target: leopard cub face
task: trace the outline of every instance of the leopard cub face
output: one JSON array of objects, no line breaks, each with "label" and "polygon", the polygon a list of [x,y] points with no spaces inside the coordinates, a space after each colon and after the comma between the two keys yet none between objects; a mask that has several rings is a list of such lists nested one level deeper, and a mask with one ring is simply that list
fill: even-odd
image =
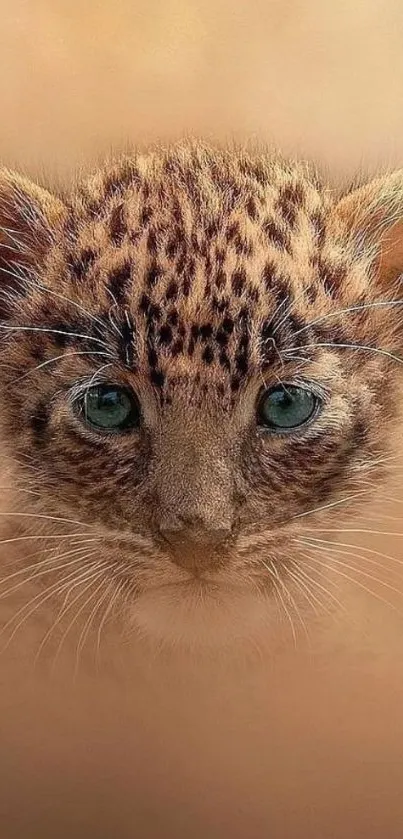
[{"label": "leopard cub face", "polygon": [[79,568],[96,568],[95,579],[121,594],[133,622],[150,633],[199,635],[201,622],[215,628],[226,621],[230,632],[246,632],[254,620],[264,621],[275,593],[303,579],[304,528],[342,519],[367,487],[375,486],[399,405],[398,384],[403,327],[399,280],[403,261],[400,232],[403,209],[403,174],[391,175],[337,199],[306,166],[240,150],[222,151],[191,142],[114,162],[60,198],[6,170],[0,176],[1,380],[0,414],[3,437],[12,461],[15,486],[30,488],[15,495],[22,526],[54,540],[87,537],[95,547]]}]

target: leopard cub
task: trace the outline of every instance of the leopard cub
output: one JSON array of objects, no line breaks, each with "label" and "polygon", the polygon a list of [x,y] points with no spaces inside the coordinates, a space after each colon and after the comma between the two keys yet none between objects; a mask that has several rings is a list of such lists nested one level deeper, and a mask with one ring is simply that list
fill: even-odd
[{"label": "leopard cub", "polygon": [[[156,149],[114,161],[61,196],[6,170],[0,172],[0,341],[0,431],[10,487],[2,520],[2,586],[11,586],[10,575],[38,590],[37,606],[63,615],[80,608],[89,630],[115,614],[159,640],[216,642],[249,634],[266,625],[273,606],[290,591],[297,601],[308,587],[304,558],[309,543],[305,532],[341,521],[380,479],[398,414],[403,328],[400,276],[403,271],[403,171],[383,177],[340,196],[321,183],[312,168],[261,152],[214,148],[194,141]],[[308,578],[314,595],[320,572]]]}]

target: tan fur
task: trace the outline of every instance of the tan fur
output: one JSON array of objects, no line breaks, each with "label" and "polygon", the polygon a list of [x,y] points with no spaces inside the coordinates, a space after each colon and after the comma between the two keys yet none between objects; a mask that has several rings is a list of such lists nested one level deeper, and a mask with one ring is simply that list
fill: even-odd
[{"label": "tan fur", "polygon": [[[291,586],[299,572],[300,534],[306,525],[319,527],[329,519],[342,520],[379,480],[398,410],[403,329],[399,275],[402,269],[403,177],[400,172],[337,200],[309,167],[258,152],[214,149],[199,143],[186,143],[115,161],[59,198],[5,171],[0,179],[2,299],[1,425],[10,460],[16,512],[21,513],[21,552],[10,564],[23,566],[39,534],[47,548],[54,546],[49,602],[56,604],[77,584],[103,594],[103,607],[122,606],[135,625],[162,638],[202,637],[201,627],[229,625],[228,633],[248,632],[255,619],[264,624],[273,596],[281,597],[283,579]],[[121,435],[98,435],[76,417],[71,404],[77,389],[96,382],[122,384],[136,392],[143,413],[141,430]],[[262,389],[280,382],[310,384],[323,395],[323,409],[317,420],[301,431],[283,437],[261,432],[256,423],[256,404]],[[191,521],[175,557],[161,538],[161,530]],[[77,540],[77,565],[61,571],[61,546],[74,552]],[[217,550],[210,534],[227,533],[226,542]]]}]

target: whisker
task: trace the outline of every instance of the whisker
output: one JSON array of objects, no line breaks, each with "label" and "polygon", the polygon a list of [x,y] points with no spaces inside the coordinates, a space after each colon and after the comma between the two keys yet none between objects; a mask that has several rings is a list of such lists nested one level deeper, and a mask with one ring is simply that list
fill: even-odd
[{"label": "whisker", "polygon": [[336,602],[337,606],[341,606],[340,602],[322,585],[318,581],[311,577],[294,561],[292,561],[294,575],[298,578],[300,583],[307,591],[319,608],[324,609],[330,616],[332,613],[328,606],[321,601],[315,594],[309,586],[314,586],[324,593],[328,598]]},{"label": "whisker", "polygon": [[[58,646],[53,661],[51,671],[53,673],[55,669],[63,647],[68,635],[79,617],[82,613],[88,604],[88,600],[87,599],[77,612],[65,630]],[[95,576],[83,590],[79,592],[67,608],[66,613],[74,606],[100,577],[102,577],[102,585],[104,582],[104,577],[103,579],[104,572],[109,566],[106,564]]]},{"label": "whisker", "polygon": [[16,543],[17,542],[33,540],[49,540],[60,539],[58,540],[66,539],[88,535],[80,532],[79,533],[63,534],[39,535],[27,535],[21,536],[0,540],[0,545]]},{"label": "whisker", "polygon": [[[27,574],[30,570],[38,570],[42,567],[45,567],[82,550],[88,544],[96,542],[96,539],[85,539],[78,542],[71,542],[72,550],[60,554],[53,548],[43,549],[28,555],[24,557],[24,566],[18,570],[6,575],[5,577],[0,577],[0,586],[10,582],[11,580]],[[44,559],[39,562],[35,562],[29,565],[25,565],[25,560],[42,555],[45,553],[50,553],[53,555],[48,559]],[[0,598],[3,596],[4,592],[1,591]],[[23,583],[27,582],[25,579]]]},{"label": "whisker", "polygon": [[308,330],[313,326],[335,317],[335,316],[353,313],[370,309],[389,307],[394,307],[403,305],[403,300],[393,300],[391,301],[380,301],[364,304],[359,304],[330,312],[311,321],[294,333],[294,337],[296,337]]},{"label": "whisker", "polygon": [[[45,560],[43,564],[41,563],[34,564],[35,573],[17,583],[0,594],[0,601],[8,597],[13,593],[28,584],[49,574],[54,573],[77,564],[83,561],[83,558],[81,554],[83,548],[79,548],[64,555],[65,556],[80,554],[77,558],[66,563],[61,564],[57,564],[59,557],[55,557],[52,561],[51,567],[46,567],[50,565],[49,560]],[[15,572],[15,574],[5,578],[9,580],[14,577],[21,572]],[[47,565],[43,571],[43,565]]]},{"label": "whisker", "polygon": [[[374,353],[390,359],[400,364],[403,364],[403,359],[388,351],[380,348],[369,347],[369,346],[358,344],[327,342],[319,342],[311,345],[306,345],[306,349],[322,348],[341,349],[347,349],[363,351],[370,353]],[[292,346],[291,351],[297,348],[293,347]]]},{"label": "whisker", "polygon": [[302,579],[299,576],[296,571],[288,567],[287,570],[289,575],[297,587],[309,604],[313,610],[315,615],[319,617],[319,614],[317,606],[320,605],[321,608],[324,609],[323,604],[313,595],[308,587]]},{"label": "whisker", "polygon": [[[402,597],[403,597],[403,591],[398,589],[385,581],[368,572],[337,559],[328,556],[330,562],[353,571],[383,587]],[[315,550],[326,556],[328,552],[335,553],[345,556],[353,556],[357,559],[361,559],[365,561],[365,557],[344,552],[340,550],[327,548],[327,552],[326,555],[322,547],[311,545],[307,545],[306,543],[305,547],[311,550]],[[312,554],[310,559],[313,559]]]},{"label": "whisker", "polygon": [[[92,624],[96,615],[106,596],[108,589],[108,585],[105,593],[105,589],[100,597],[98,598],[85,623],[78,641],[76,651],[76,662],[74,672],[74,678],[75,680],[78,676],[79,667],[81,655],[83,650]],[[105,588],[105,579],[103,578],[93,593],[86,602],[85,606],[88,606],[89,604],[101,589]]]},{"label": "whisker", "polygon": [[45,327],[24,326],[14,325],[8,325],[0,324],[0,330],[13,333],[18,332],[36,332],[55,335],[62,335],[69,338],[76,338],[90,341],[92,343],[96,343],[102,346],[109,351],[110,349],[109,345],[104,341],[91,335],[84,334]]},{"label": "whisker", "polygon": [[[355,545],[351,543],[346,543],[330,540],[325,540],[315,537],[302,537],[302,539],[306,541],[308,539],[310,543],[314,542],[323,545],[331,547],[336,546],[336,547],[356,549],[375,555],[397,564],[403,567],[403,560],[397,558],[368,547],[360,545]],[[381,563],[377,563],[378,565],[382,565]]]},{"label": "whisker", "polygon": [[[10,635],[6,644],[2,649],[0,653],[4,653],[9,646],[18,631],[36,610],[52,597],[63,592],[68,585],[69,581],[76,576],[76,571],[74,571],[66,577],[63,582],[59,581],[45,589],[45,592],[41,592],[33,598],[26,604],[14,615],[7,622],[0,630],[0,639],[12,625],[17,618],[22,615],[21,619]],[[88,573],[96,568],[99,568],[99,563],[97,560],[92,566],[88,566],[86,570]],[[29,607],[31,607],[25,615],[24,612]]]},{"label": "whisker", "polygon": [[362,490],[348,496],[344,498],[331,503],[314,508],[299,514],[294,515],[291,520],[297,519],[325,510],[335,507],[348,502],[362,495],[367,494],[368,490]]},{"label": "whisker", "polygon": [[115,581],[109,588],[113,591],[112,597],[107,600],[107,605],[99,624],[97,635],[96,647],[95,666],[99,668],[101,661],[101,642],[102,632],[109,616],[110,615],[121,592],[119,583]]},{"label": "whisker", "polygon": [[19,517],[41,519],[79,525],[80,526],[88,528],[92,528],[92,525],[76,520],[45,514],[35,513],[19,512],[5,511],[0,512],[0,516],[7,517]]},{"label": "whisker", "polygon": [[373,591],[362,583],[362,582],[354,578],[337,568],[333,567],[333,563],[336,560],[332,560],[330,565],[320,559],[310,556],[310,561],[315,562],[332,573],[345,579],[379,601],[390,608],[401,616],[403,616],[403,612],[392,603],[384,598],[376,592]]},{"label": "whisker", "polygon": [[[286,616],[290,626],[294,644],[295,648],[297,648],[297,636],[293,620],[291,615],[287,607],[283,596],[281,590],[284,586],[280,577],[272,561],[270,561],[270,567],[265,561],[263,564],[269,572],[272,579],[272,582],[275,588],[284,612]],[[288,595],[288,589],[287,592]]]},{"label": "whisker", "polygon": [[8,387],[10,387],[23,380],[37,371],[46,367],[62,359],[69,358],[75,356],[101,356],[111,358],[114,362],[116,359],[111,354],[103,351],[74,351],[63,353],[39,364],[22,375],[12,380]]},{"label": "whisker", "polygon": [[[75,589],[88,579],[87,569],[84,569],[82,574],[69,586],[62,604],[54,621],[42,639],[35,658],[35,664],[38,662],[43,650],[50,639],[56,628],[59,625],[63,618],[78,599],[82,596],[82,592],[79,593],[77,597],[69,605],[68,601],[72,592]],[[85,558],[87,559],[94,555],[93,553],[89,553]]]}]

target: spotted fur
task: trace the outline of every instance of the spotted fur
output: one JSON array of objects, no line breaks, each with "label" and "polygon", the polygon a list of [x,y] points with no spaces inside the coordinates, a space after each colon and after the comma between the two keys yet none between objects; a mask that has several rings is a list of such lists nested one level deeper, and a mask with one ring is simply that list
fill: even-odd
[{"label": "spotted fur", "polygon": [[[19,507],[81,522],[96,529],[118,585],[130,584],[134,602],[157,583],[209,576],[215,580],[253,581],[261,592],[271,588],[266,565],[273,561],[284,571],[302,515],[321,524],[324,507],[332,515],[347,512],[343,499],[360,493],[364,482],[375,482],[397,412],[403,323],[400,302],[400,219],[403,214],[403,178],[399,173],[343,198],[334,195],[308,166],[257,152],[214,149],[198,143],[185,143],[166,149],[156,149],[113,162],[59,198],[6,171],[0,178],[2,316],[1,419],[4,438],[17,463],[16,480],[29,480],[39,491],[39,502],[30,498]],[[137,394],[143,418],[140,430],[118,436],[93,433],[73,410],[74,393],[98,381],[122,384]],[[256,407],[261,391],[279,382],[307,384],[322,397],[324,408],[317,420],[301,432],[285,436],[269,434],[257,426]],[[196,522],[197,537],[183,547],[178,568],[160,537],[162,522]],[[231,536],[221,550],[208,552],[204,536],[212,529],[226,527]]]}]

